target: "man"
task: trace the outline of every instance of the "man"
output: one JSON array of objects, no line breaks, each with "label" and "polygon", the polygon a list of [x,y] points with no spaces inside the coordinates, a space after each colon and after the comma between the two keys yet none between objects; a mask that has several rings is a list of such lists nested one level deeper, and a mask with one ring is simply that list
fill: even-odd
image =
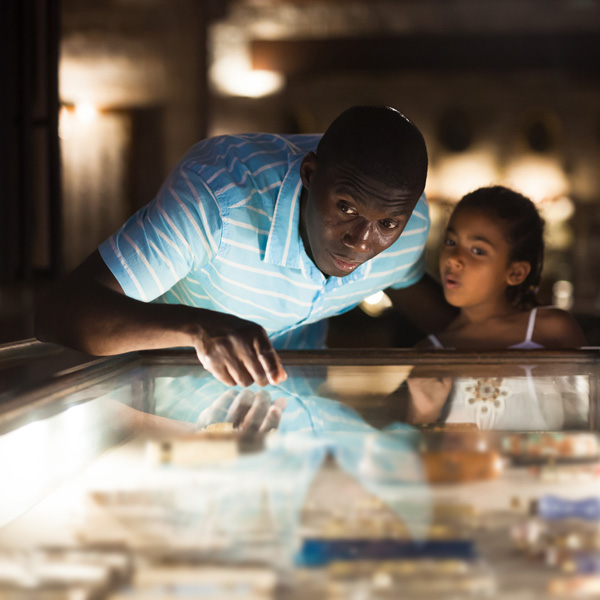
[{"label": "man", "polygon": [[434,307],[441,305],[424,274],[424,247],[429,228],[428,206],[423,193],[427,168],[426,144],[417,128],[397,110],[381,107],[354,107],[339,115],[323,136],[256,134],[219,137],[202,141],[187,153],[150,204],[139,211],[48,296],[36,317],[36,334],[41,340],[59,343],[101,356],[142,349],[193,346],[202,365],[225,385],[275,384],[287,378],[275,349],[323,347],[326,331],[325,319],[355,307],[362,299],[380,289],[412,287],[408,293],[392,296],[399,307],[417,305],[431,316],[438,314],[421,303],[431,297]]}]

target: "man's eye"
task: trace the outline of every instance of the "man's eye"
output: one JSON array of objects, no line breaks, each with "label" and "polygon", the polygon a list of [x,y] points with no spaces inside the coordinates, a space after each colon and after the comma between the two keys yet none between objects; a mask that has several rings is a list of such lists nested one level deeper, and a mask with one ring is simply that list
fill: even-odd
[{"label": "man's eye", "polygon": [[338,208],[339,206],[339,210],[345,214],[349,214],[351,215],[356,214],[356,210],[350,206],[344,203],[339,203]]},{"label": "man's eye", "polygon": [[381,221],[380,220],[381,225],[386,229],[392,230],[398,227],[398,222],[390,219],[385,219]]}]

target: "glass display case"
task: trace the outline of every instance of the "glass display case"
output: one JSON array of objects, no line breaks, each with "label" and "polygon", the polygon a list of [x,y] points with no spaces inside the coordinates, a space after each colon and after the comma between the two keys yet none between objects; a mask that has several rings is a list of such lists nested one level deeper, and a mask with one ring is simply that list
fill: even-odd
[{"label": "glass display case", "polygon": [[20,599],[257,598],[322,599],[455,598],[543,598],[600,594],[600,448],[598,408],[600,354],[597,350],[476,352],[383,350],[350,350],[280,353],[289,378],[275,387],[227,388],[202,369],[192,351],[143,352],[87,362],[50,375],[42,345],[31,344],[0,355],[0,374],[12,382],[0,395],[0,597]]}]

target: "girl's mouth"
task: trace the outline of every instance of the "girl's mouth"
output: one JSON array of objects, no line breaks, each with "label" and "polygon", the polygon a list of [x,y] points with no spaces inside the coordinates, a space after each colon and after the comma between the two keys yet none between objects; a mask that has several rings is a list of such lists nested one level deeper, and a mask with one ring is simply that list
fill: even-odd
[{"label": "girl's mouth", "polygon": [[445,276],[444,281],[444,286],[448,289],[456,289],[456,288],[460,287],[460,281],[456,278],[452,276]]}]

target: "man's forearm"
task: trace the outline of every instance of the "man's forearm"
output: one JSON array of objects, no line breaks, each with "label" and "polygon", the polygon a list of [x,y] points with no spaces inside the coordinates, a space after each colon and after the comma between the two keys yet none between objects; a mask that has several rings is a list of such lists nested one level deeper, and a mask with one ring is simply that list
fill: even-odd
[{"label": "man's forearm", "polygon": [[107,356],[142,349],[153,349],[191,345],[190,325],[201,315],[194,315],[196,319],[191,319],[187,312],[197,310],[182,306],[146,303],[130,298],[93,281],[87,281],[84,287],[58,287],[46,297],[36,313],[35,333],[39,340],[60,344],[95,355]]},{"label": "man's forearm", "polygon": [[35,333],[39,340],[60,344],[92,354],[104,356],[145,349],[156,349],[188,346],[194,348],[201,364],[218,379],[227,385],[276,384],[284,380],[287,376],[264,328],[257,324],[234,315],[190,306],[142,302],[126,296],[117,280],[105,265],[98,251],[94,251],[69,277],[54,288],[41,304],[36,313]]}]

